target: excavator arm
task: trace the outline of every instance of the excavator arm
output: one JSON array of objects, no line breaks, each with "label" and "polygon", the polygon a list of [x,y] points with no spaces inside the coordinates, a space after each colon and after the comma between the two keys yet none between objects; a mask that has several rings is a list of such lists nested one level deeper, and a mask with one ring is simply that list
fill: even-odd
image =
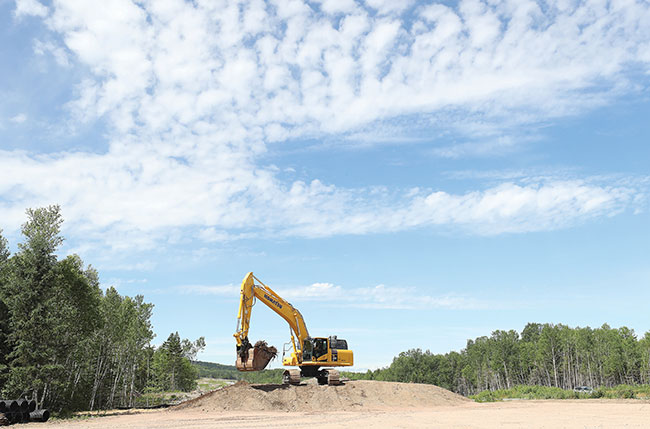
[{"label": "excavator arm", "polygon": [[[309,335],[304,319],[299,311],[256,277],[250,272],[245,277],[241,286],[240,299],[236,331],[234,335],[237,345],[237,351],[238,355],[236,364],[238,369],[242,371],[257,371],[265,368],[268,363],[277,353],[276,349],[268,346],[262,342],[257,342],[254,347],[248,339],[252,309],[257,301],[262,302],[281,317],[289,324],[291,333],[291,341],[293,348],[294,365],[300,364],[302,360],[302,343]],[[255,280],[259,283],[255,285]]]}]

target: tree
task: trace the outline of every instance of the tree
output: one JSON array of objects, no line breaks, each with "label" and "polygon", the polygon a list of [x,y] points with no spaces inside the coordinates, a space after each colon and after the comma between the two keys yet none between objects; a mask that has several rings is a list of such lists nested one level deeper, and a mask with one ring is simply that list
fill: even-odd
[{"label": "tree", "polygon": [[[107,289],[99,307],[99,328],[93,333],[90,343],[89,358],[93,363],[92,379],[88,405],[91,410],[96,408],[111,407],[117,404],[132,406],[135,398],[145,387],[148,381],[146,376],[149,365],[148,350],[153,334],[150,321],[153,305],[144,302],[144,298],[140,294],[134,298],[120,296],[116,289],[112,287]],[[141,373],[145,372],[144,381]]]},{"label": "tree", "polygon": [[492,361],[493,365],[493,370],[500,375],[504,381],[507,388],[511,387],[513,377],[517,374],[518,370],[519,352],[519,335],[515,330],[505,331],[497,330],[492,333],[492,349],[493,357]]},{"label": "tree", "polygon": [[650,384],[650,331],[645,333],[645,334],[643,339],[639,341],[640,357],[640,377],[641,383]]},{"label": "tree", "polygon": [[159,390],[174,390],[188,391],[193,389],[196,385],[197,369],[191,365],[190,358],[194,358],[199,351],[206,345],[203,336],[194,342],[187,340],[181,341],[179,334],[176,332],[171,334],[168,338],[155,352],[153,358],[154,385]]},{"label": "tree", "polygon": [[203,336],[192,342],[187,339],[183,339],[182,344],[183,355],[191,361],[194,361],[198,353],[204,350],[206,346],[205,339]]},{"label": "tree", "polygon": [[5,289],[5,284],[7,280],[8,263],[10,254],[7,241],[2,234],[2,229],[0,229],[0,386],[5,384],[4,378],[6,377],[8,358],[10,352],[10,348],[8,340],[9,324],[9,310],[5,303],[4,293]]},{"label": "tree", "polygon": [[18,395],[32,394],[35,399],[39,400],[39,393],[44,394],[48,389],[49,374],[55,374],[60,368],[50,359],[53,355],[51,347],[56,341],[50,328],[56,324],[49,303],[56,288],[54,269],[57,261],[55,253],[63,240],[59,233],[62,220],[59,206],[50,206],[46,208],[27,209],[28,220],[22,227],[22,232],[27,241],[18,245],[19,251],[13,258],[12,268],[6,280],[4,297],[9,313],[9,332],[8,339],[12,345],[12,350],[9,355],[10,367],[5,391]]},{"label": "tree", "polygon": [[91,267],[84,269],[83,262],[79,256],[71,255],[57,263],[54,269],[55,287],[47,303],[54,324],[49,327],[49,333],[53,340],[50,346],[50,359],[54,365],[62,366],[63,370],[59,375],[61,379],[57,391],[52,390],[48,398],[52,403],[56,403],[63,407],[74,407],[86,402],[83,398],[85,392],[79,388],[86,370],[87,348],[92,335],[97,330],[100,321],[99,310],[101,295],[97,273]]},{"label": "tree", "polygon": [[7,239],[3,237],[2,233],[3,231],[1,227],[0,230],[0,267],[4,265],[9,258],[10,254],[10,252],[8,248],[8,243]]},{"label": "tree", "polygon": [[[150,321],[153,305],[144,302],[143,296],[123,297],[113,288],[109,288],[104,296],[100,288],[98,273],[90,266],[86,267],[79,256],[71,255],[59,260],[56,254],[63,241],[60,231],[63,220],[58,206],[26,210],[28,219],[22,227],[24,241],[18,245],[19,251],[10,258],[6,239],[0,235],[0,396],[7,397],[31,396],[44,406],[58,411],[124,405],[132,406],[136,397],[144,391],[150,380],[150,371],[153,351],[150,345],[153,335]],[[204,340],[187,343],[187,353],[195,355],[204,345]]]},{"label": "tree", "polygon": [[561,367],[560,363],[561,353],[561,346],[560,333],[561,325],[545,324],[542,328],[538,345],[538,353],[537,358],[547,376],[547,385],[552,386],[559,387],[559,379]]}]

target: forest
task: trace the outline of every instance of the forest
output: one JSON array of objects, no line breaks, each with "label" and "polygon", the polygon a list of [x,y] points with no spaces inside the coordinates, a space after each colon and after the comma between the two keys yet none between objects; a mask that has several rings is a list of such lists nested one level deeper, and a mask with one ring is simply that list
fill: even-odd
[{"label": "forest", "polygon": [[23,242],[17,245],[18,250],[13,256],[0,228],[0,397],[12,398],[27,397],[36,400],[39,405],[56,411],[85,410],[133,406],[137,398],[144,393],[167,390],[191,390],[196,386],[197,371],[189,362],[206,346],[203,337],[193,342],[173,333],[157,349],[151,345],[154,336],[150,320],[153,308],[141,295],[133,297],[123,296],[113,287],[102,290],[96,270],[84,264],[79,256],[73,254],[59,260],[56,254],[63,242],[61,234],[62,217],[58,206],[26,210],[27,221],[22,227]]},{"label": "forest", "polygon": [[490,335],[467,341],[467,346],[459,352],[436,354],[418,349],[413,349],[400,353],[388,367],[361,374],[350,374],[354,378],[434,384],[464,395],[473,395],[483,391],[491,391],[512,388],[516,386],[545,386],[571,390],[579,386],[588,386],[592,388],[626,385],[646,385],[650,383],[650,331],[639,340],[634,331],[626,327],[612,328],[606,324],[599,328],[579,327],[573,328],[560,324],[528,323],[521,332],[496,330]]}]

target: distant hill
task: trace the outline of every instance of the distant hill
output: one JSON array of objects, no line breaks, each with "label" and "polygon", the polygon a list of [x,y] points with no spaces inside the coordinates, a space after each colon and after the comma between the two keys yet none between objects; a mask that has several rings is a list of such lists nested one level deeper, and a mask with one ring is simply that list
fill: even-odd
[{"label": "distant hill", "polygon": [[238,380],[243,378],[241,373],[238,371],[234,365],[225,365],[217,363],[199,361],[195,361],[191,363],[197,368],[199,377],[217,378],[222,379]]}]

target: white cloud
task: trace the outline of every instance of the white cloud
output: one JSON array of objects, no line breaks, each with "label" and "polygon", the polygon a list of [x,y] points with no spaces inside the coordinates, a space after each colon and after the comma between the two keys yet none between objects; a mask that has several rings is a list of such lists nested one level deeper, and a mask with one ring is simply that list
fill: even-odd
[{"label": "white cloud", "polygon": [[502,136],[492,139],[487,139],[477,142],[470,142],[452,145],[445,147],[434,148],[430,151],[434,156],[455,159],[471,156],[496,155],[502,155],[513,150],[515,146],[528,140],[524,138],[517,139],[510,136]]},{"label": "white cloud", "polygon": [[209,295],[228,296],[239,299],[240,290],[240,286],[228,285],[217,286],[213,285],[185,285],[176,287],[176,289],[182,293],[190,294]]},{"label": "white cloud", "polygon": [[[274,287],[280,296],[290,302],[300,302],[316,300],[322,303],[327,302],[335,302],[339,305],[351,307],[377,309],[433,309],[437,308],[456,309],[474,309],[485,308],[487,304],[469,297],[450,294],[435,296],[426,295],[414,287],[388,287],[384,285],[378,285],[373,287],[353,288],[346,288],[328,283],[315,283],[309,286],[295,287]],[[239,286],[212,286],[190,285],[175,288],[182,293],[227,296],[238,299],[240,291]]]},{"label": "white cloud", "polygon": [[[472,191],[451,193],[440,190],[388,190],[381,188],[342,189],[317,180],[288,182],[280,179],[277,170],[260,164],[259,156],[269,150],[269,142],[292,138],[355,135],[382,122],[407,116],[444,117],[445,112],[462,112],[473,125],[477,116],[498,134],[500,120],[508,117],[510,126],[532,123],[604,103],[609,97],[631,90],[629,70],[650,65],[646,51],[650,33],[650,6],[642,2],[623,6],[586,2],[566,10],[552,5],[542,11],[535,3],[462,1],[457,9],[436,4],[415,9],[409,26],[386,1],[369,0],[366,5],[387,13],[372,14],[348,1],[324,1],[321,8],[336,16],[319,13],[303,2],[244,2],[118,1],[97,3],[59,0],[49,10],[35,1],[17,1],[16,14],[34,14],[44,18],[54,37],[35,44],[36,52],[51,52],[89,72],[77,88],[79,96],[69,104],[78,121],[108,120],[109,149],[104,154],[71,152],[43,155],[12,151],[0,152],[0,204],[6,229],[19,228],[24,208],[51,203],[62,203],[66,219],[80,237],[121,249],[131,246],[150,248],[195,227],[192,235],[209,242],[263,235],[321,236],[395,231],[419,227],[457,228],[482,234],[534,231],[566,226],[592,217],[613,215],[636,203],[640,187],[588,179],[512,181]],[[464,146],[442,150],[441,156],[462,156],[478,149]],[[505,144],[496,137],[497,145],[484,144],[480,151],[501,150]],[[443,121],[432,121],[420,125],[428,129]]]},{"label": "white cloud", "polygon": [[367,5],[381,14],[399,13],[407,9],[413,5],[414,0],[402,0],[398,1],[390,0],[364,0]]},{"label": "white cloud", "polygon": [[283,298],[291,300],[293,299],[298,300],[311,300],[315,299],[320,300],[326,300],[330,301],[339,299],[345,295],[345,291],[339,286],[334,285],[330,283],[315,283],[309,286],[287,289],[279,289],[278,292]]},{"label": "white cloud", "polygon": [[14,12],[16,17],[27,16],[32,16],[43,17],[47,16],[48,12],[48,8],[36,0],[16,0],[16,8]]},{"label": "white cloud", "polygon": [[[398,18],[372,18],[359,9],[343,18],[338,26],[306,5],[294,2],[271,9],[258,2],[245,2],[245,13],[233,5],[151,2],[139,7],[126,0],[112,3],[113,7],[95,8],[91,2],[58,2],[49,25],[64,36],[67,47],[95,72],[94,81],[83,86],[80,109],[109,115],[123,132],[140,123],[149,131],[161,131],[177,122],[192,129],[201,124],[213,129],[245,132],[246,138],[259,137],[265,127],[292,134],[315,130],[334,132],[354,129],[378,119],[459,107],[503,117],[523,109],[537,118],[565,114],[577,105],[601,102],[599,97],[576,97],[576,92],[588,89],[603,95],[619,82],[625,82],[627,65],[637,63],[647,69],[644,51],[650,32],[643,24],[650,16],[649,6],[640,4],[607,8],[591,2],[566,12],[551,7],[545,13],[525,1],[488,6],[478,1],[463,1],[457,11],[437,4],[417,10],[410,31]],[[246,24],[253,15],[256,25]]]},{"label": "white cloud", "polygon": [[27,119],[27,115],[25,113],[21,113],[14,116],[9,119],[10,121],[16,124],[20,124],[24,123]]},{"label": "white cloud", "polygon": [[63,47],[56,45],[51,42],[44,42],[37,40],[35,40],[33,49],[35,54],[40,55],[51,54],[59,66],[67,67],[71,65],[66,51]]},{"label": "white cloud", "polygon": [[17,228],[24,220],[23,209],[38,204],[60,203],[71,230],[88,240],[103,241],[114,249],[133,247],[154,248],[159,241],[169,239],[185,228],[201,228],[196,237],[207,242],[223,241],[256,236],[287,236],[320,237],[341,234],[363,234],[423,227],[455,228],[481,234],[536,231],[564,227],[596,216],[613,215],[630,206],[639,207],[640,185],[633,182],[617,184],[611,178],[587,180],[542,178],[510,181],[478,191],[454,194],[439,190],[423,189],[388,190],[381,188],[342,189],[313,180],[309,183],[298,181],[286,185],[278,180],[272,171],[256,167],[241,157],[209,154],[188,164],[165,154],[179,155],[173,148],[160,141],[156,149],[139,146],[137,151],[114,149],[104,155],[73,153],[62,156],[32,158],[24,154],[0,152],[0,168],[6,173],[0,181],[0,194],[11,194],[13,200],[0,203],[8,215],[4,220],[6,229]]},{"label": "white cloud", "polygon": [[320,3],[321,8],[324,12],[329,14],[346,13],[350,13],[359,11],[359,10],[354,0],[317,0],[318,3]]}]

